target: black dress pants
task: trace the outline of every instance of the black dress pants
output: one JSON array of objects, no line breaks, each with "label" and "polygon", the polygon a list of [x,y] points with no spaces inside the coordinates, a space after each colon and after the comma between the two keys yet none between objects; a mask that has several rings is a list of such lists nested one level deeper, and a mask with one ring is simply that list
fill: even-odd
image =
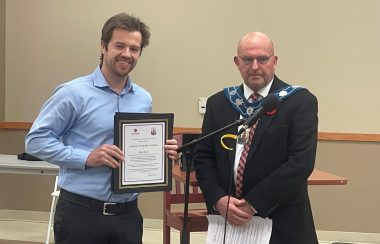
[{"label": "black dress pants", "polygon": [[143,226],[143,219],[138,207],[131,211],[114,215],[103,215],[102,211],[97,211],[68,201],[60,197],[57,203],[56,207],[54,223],[54,238],[56,244],[142,244]]}]

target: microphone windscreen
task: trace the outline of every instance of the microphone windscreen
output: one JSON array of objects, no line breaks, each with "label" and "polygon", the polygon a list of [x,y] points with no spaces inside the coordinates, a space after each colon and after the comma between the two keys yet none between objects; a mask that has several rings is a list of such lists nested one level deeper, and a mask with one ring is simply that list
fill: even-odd
[{"label": "microphone windscreen", "polygon": [[264,110],[264,112],[270,112],[274,110],[278,107],[280,103],[280,99],[275,95],[274,94],[270,94],[264,98],[261,104]]}]

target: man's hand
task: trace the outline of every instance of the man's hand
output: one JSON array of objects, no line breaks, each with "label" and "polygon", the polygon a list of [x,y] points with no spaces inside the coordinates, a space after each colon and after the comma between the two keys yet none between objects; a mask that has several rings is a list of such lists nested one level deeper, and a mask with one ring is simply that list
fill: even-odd
[{"label": "man's hand", "polygon": [[257,213],[251,205],[244,199],[240,199],[240,202],[237,203],[237,207],[243,211],[248,213],[252,215],[256,214]]},{"label": "man's hand", "polygon": [[117,146],[108,144],[103,144],[90,153],[86,161],[86,166],[93,167],[95,167],[105,165],[114,168],[120,167],[120,162],[119,164],[118,160],[124,160],[124,155],[123,153]]},{"label": "man's hand", "polygon": [[[248,202],[247,202],[243,199],[239,199],[232,197],[230,197],[230,199],[228,207],[228,217],[227,219],[229,223],[236,225],[241,225],[246,223],[250,221],[251,220],[254,213],[252,208]],[[224,196],[218,200],[215,207],[220,213],[223,217],[226,217],[227,208],[228,196]]]},{"label": "man's hand", "polygon": [[177,141],[175,139],[171,139],[166,141],[166,145],[164,146],[165,150],[168,155],[169,158],[174,161],[178,161],[178,154],[176,150],[178,149]]}]

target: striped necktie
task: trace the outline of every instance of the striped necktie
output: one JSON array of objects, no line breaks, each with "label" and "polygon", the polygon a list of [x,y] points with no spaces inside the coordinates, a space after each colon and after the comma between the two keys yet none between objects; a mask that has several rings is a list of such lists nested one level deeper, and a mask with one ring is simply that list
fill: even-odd
[{"label": "striped necktie", "polygon": [[[257,125],[257,121],[254,125],[249,128],[249,138],[247,142],[244,145],[243,149],[239,162],[236,175],[236,196],[237,198],[241,198],[242,196],[243,176],[246,162],[248,154],[252,140],[255,129]],[[249,97],[251,98],[253,102],[259,100],[260,96],[260,94],[254,93]]]}]

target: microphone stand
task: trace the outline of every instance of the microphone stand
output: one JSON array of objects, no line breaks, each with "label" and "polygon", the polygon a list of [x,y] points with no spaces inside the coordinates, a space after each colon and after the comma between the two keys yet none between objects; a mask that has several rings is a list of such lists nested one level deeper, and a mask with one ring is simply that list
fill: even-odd
[{"label": "microphone stand", "polygon": [[189,202],[189,187],[190,179],[191,163],[193,156],[193,150],[195,146],[199,143],[212,137],[213,136],[225,131],[232,127],[242,125],[248,119],[244,118],[236,121],[228,125],[210,133],[181,146],[177,150],[178,153],[183,153],[186,158],[186,166],[185,164],[186,172],[186,176],[184,192],[184,221],[182,230],[181,235],[181,244],[189,244],[189,237],[187,233],[188,210]]}]

